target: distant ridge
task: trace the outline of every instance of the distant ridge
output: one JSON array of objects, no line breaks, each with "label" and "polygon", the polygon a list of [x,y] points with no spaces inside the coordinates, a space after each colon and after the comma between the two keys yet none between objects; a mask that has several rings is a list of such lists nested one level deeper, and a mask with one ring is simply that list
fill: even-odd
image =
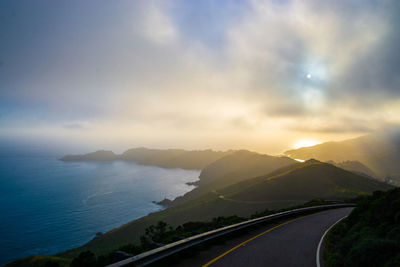
[{"label": "distant ridge", "polygon": [[[400,185],[400,132],[388,131],[384,133],[366,135],[358,138],[337,142],[328,142],[310,147],[305,147],[286,151],[285,155],[295,158],[306,160],[310,158],[314,158],[325,162],[329,161],[340,162],[346,162],[351,161],[351,164],[346,163],[340,167],[348,169],[354,168],[356,172],[360,170],[361,164],[370,170],[369,172],[363,167],[363,172],[367,171],[367,175],[371,176],[371,173],[381,180],[385,180]],[[360,164],[354,164],[357,160]]]},{"label": "distant ridge", "polygon": [[64,156],[59,160],[66,161],[110,161],[117,160],[118,156],[111,151],[102,150],[98,150],[98,151],[82,155],[68,155]]},{"label": "distant ridge", "polygon": [[360,162],[358,161],[353,161],[347,160],[349,161],[345,161],[337,163],[333,161],[326,162],[346,170],[354,172],[360,175],[366,176],[368,177],[377,179],[377,175],[369,168]]},{"label": "distant ridge", "polygon": [[166,150],[158,149],[138,148],[134,148],[126,151],[119,155],[115,154],[111,151],[100,150],[95,152],[81,155],[66,155],[59,159],[62,161],[104,161],[123,160],[136,162],[137,164],[156,166],[166,168],[171,168],[194,169],[201,170],[206,166],[219,159],[234,152],[233,150],[226,151],[200,150],[190,151],[179,149],[164,149]]}]

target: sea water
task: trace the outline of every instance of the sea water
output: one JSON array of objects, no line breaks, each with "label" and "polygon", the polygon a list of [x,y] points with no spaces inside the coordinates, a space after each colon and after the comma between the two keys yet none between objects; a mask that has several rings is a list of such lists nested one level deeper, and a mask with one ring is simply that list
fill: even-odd
[{"label": "sea water", "polygon": [[139,165],[132,162],[117,161],[111,162],[63,162],[54,157],[29,157],[18,156],[14,157],[0,157],[0,265],[19,258],[31,255],[50,255],[82,245],[92,239],[99,232],[104,232],[163,208],[151,202],[167,198],[172,199],[194,189],[185,183],[198,180],[199,171],[194,170],[170,169]]}]

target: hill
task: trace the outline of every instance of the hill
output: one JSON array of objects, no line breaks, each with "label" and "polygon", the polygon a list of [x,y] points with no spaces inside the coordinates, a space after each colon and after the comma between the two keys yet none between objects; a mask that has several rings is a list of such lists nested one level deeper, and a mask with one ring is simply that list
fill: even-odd
[{"label": "hill", "polygon": [[356,267],[361,266],[382,266],[391,267],[400,266],[400,189],[396,188],[387,192],[376,192],[371,196],[365,197],[358,200],[357,206],[349,216],[349,217],[334,227],[328,234],[326,240],[326,249],[324,254],[327,266],[352,266]]},{"label": "hill", "polygon": [[227,151],[223,152],[219,151],[208,150],[190,151],[178,149],[170,149],[164,150],[158,149],[134,148],[126,151],[119,156],[119,159],[136,162],[140,164],[157,166],[167,168],[199,169],[202,169],[213,162],[223,157],[232,153],[234,151]]},{"label": "hill", "polygon": [[85,245],[77,249],[61,254],[65,257],[74,257],[80,252],[88,249],[96,253],[105,253],[122,245],[139,241],[139,238],[147,227],[161,220],[175,227],[189,221],[202,221],[209,220],[215,217],[235,215],[245,217],[257,212],[267,209],[279,209],[301,204],[309,200],[317,198],[342,199],[370,193],[376,190],[386,190],[392,188],[388,185],[341,169],[332,165],[315,161],[311,161],[304,163],[298,163],[287,166],[263,176],[248,179],[230,186],[214,191],[209,191],[196,198],[168,208],[162,211],[151,214],[122,226],[94,239]]},{"label": "hill", "polygon": [[360,195],[371,193],[376,190],[387,190],[391,187],[383,183],[356,174],[342,169],[327,163],[323,163],[315,160],[309,160],[302,164],[293,165],[290,169],[284,169],[279,173],[273,173],[269,175],[244,181],[218,191],[219,194],[228,199],[238,201],[279,201],[284,199],[289,200],[299,200],[304,201],[315,198],[332,199],[338,199],[351,198]]},{"label": "hill", "polygon": [[201,169],[222,157],[226,156],[234,151],[224,151],[226,152],[209,150],[190,151],[178,149],[168,149],[164,150],[160,149],[134,148],[126,151],[119,155],[114,154],[112,151],[108,151],[102,150],[95,152],[82,155],[68,155],[64,156],[59,160],[66,161],[106,161],[121,160],[132,161],[144,165],[156,166],[166,168]]},{"label": "hill", "polygon": [[327,161],[331,160],[335,162],[352,161],[358,161],[366,166],[374,172],[381,180],[390,179],[394,182],[400,182],[400,166],[398,163],[400,160],[400,134],[396,132],[390,132],[384,133],[363,136],[358,138],[347,140],[340,142],[329,142],[320,144],[315,146],[286,151],[285,155],[295,158],[306,160],[312,158],[313,158],[323,161]]},{"label": "hill", "polygon": [[358,161],[351,161],[347,160],[349,161],[345,161],[337,163],[332,161],[328,161],[327,163],[329,163],[343,169],[354,172],[358,174],[366,176],[372,178],[377,178],[376,174],[369,168],[360,162]]},{"label": "hill", "polygon": [[201,172],[199,177],[199,181],[195,183],[198,187],[181,197],[179,197],[173,201],[170,205],[175,205],[195,198],[207,192],[211,192],[219,189],[253,177],[261,176],[276,170],[282,167],[294,164],[296,161],[287,157],[278,157],[261,154],[244,150],[240,150],[232,153],[219,159],[205,167]]},{"label": "hill", "polygon": [[82,155],[68,155],[64,156],[59,160],[66,161],[112,161],[118,159],[117,155],[110,151],[102,150]]},{"label": "hill", "polygon": [[287,157],[278,157],[261,154],[244,150],[240,150],[217,160],[204,168],[201,172],[198,184],[205,184],[213,181],[220,177],[228,176],[236,182],[241,177],[249,177],[262,175],[287,165],[295,163],[296,161]]}]

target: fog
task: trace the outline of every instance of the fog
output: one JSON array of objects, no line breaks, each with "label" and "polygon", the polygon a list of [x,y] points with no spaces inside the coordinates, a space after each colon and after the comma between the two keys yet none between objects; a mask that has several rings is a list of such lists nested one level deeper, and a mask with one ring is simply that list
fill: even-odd
[{"label": "fog", "polygon": [[304,139],[321,142],[356,137],[389,127],[397,127],[400,122],[400,79],[398,75],[400,64],[399,5],[399,1],[299,1],[127,1],[94,3],[82,1],[18,1],[6,0],[0,2],[0,139],[2,144],[19,146],[50,147],[54,150],[66,152],[109,149],[119,152],[132,147],[142,146],[162,148],[213,149],[221,150],[241,148],[278,155]]}]

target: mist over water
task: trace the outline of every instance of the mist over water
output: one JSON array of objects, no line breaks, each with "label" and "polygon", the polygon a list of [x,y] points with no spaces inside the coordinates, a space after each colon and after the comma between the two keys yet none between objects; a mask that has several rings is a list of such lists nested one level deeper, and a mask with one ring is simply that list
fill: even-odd
[{"label": "mist over water", "polygon": [[166,197],[172,199],[189,191],[193,188],[185,183],[198,180],[199,172],[179,169],[166,169],[155,167],[138,165],[131,162],[118,161],[106,163],[84,162],[60,162],[57,157],[21,156],[7,157],[1,156],[0,161],[0,212],[1,216],[0,225],[0,265],[21,257],[37,254],[49,255],[81,245],[93,238],[97,232],[105,232],[130,221],[161,209],[158,205],[151,203],[155,200],[159,201]]}]

